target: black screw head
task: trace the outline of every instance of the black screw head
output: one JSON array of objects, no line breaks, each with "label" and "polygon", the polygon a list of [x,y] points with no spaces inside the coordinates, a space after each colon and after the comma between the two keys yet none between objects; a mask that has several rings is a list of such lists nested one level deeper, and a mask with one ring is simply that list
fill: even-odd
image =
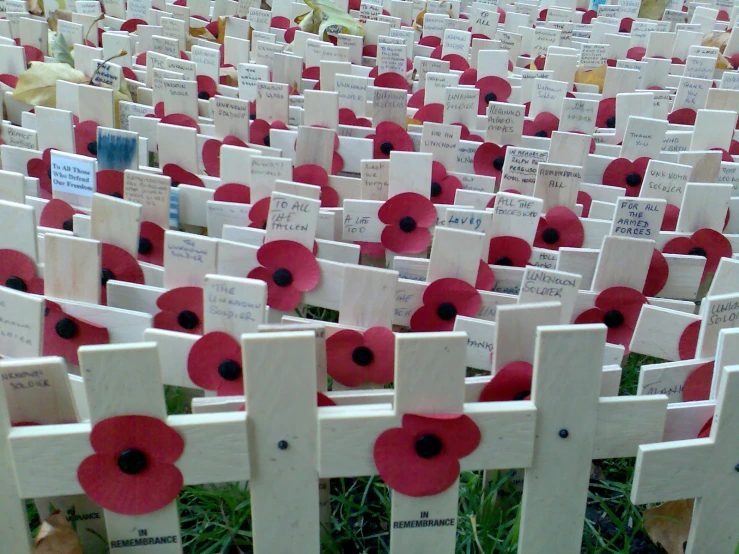
[{"label": "black screw head", "polygon": [[431,190],[430,194],[432,198],[440,195],[442,191],[442,187],[441,186],[438,182],[432,182],[431,186]]},{"label": "black screw head", "polygon": [[617,310],[611,310],[606,312],[603,318],[603,322],[607,327],[611,329],[620,327],[624,322],[624,318],[621,312]]},{"label": "black screw head", "polygon": [[625,180],[626,184],[630,187],[636,187],[640,185],[642,181],[642,177],[636,173],[631,173],[627,175]]},{"label": "black screw head", "polygon": [[153,245],[150,239],[146,238],[139,238],[138,252],[139,254],[146,255],[150,253],[153,249]]},{"label": "black screw head", "polygon": [[179,313],[177,319],[179,325],[184,329],[189,330],[194,329],[198,325],[200,321],[198,316],[193,312],[189,310],[184,310]]},{"label": "black screw head", "polygon": [[281,450],[285,450],[287,449],[289,445],[287,441],[285,440],[280,440],[277,444],[278,448]]},{"label": "black screw head", "polygon": [[97,143],[98,142],[95,141],[88,143],[87,148],[89,153],[96,157],[97,153]]},{"label": "black screw head", "polygon": [[737,472],[739,472],[739,464],[737,464],[734,469]]},{"label": "black screw head", "polygon": [[512,260],[508,257],[500,257],[502,258],[497,259],[494,264],[496,265],[505,266],[512,266],[513,264]]},{"label": "black screw head", "polygon": [[546,131],[544,130],[539,130],[535,132],[534,136],[538,137],[545,138],[548,136]]},{"label": "black screw head", "polygon": [[274,284],[280,287],[286,287],[290,285],[293,281],[293,277],[290,271],[284,268],[279,268],[273,272],[272,277]]},{"label": "black screw head", "polygon": [[615,116],[612,116],[606,119],[606,127],[609,128],[615,128],[616,122]]},{"label": "black screw head", "polygon": [[492,164],[495,169],[499,171],[503,169],[505,159],[503,156],[499,156],[494,159]]},{"label": "black screw head", "polygon": [[77,334],[78,330],[76,323],[72,320],[68,318],[63,318],[57,322],[55,326],[55,330],[57,334],[60,338],[68,340],[72,338]]},{"label": "black screw head", "polygon": [[62,223],[62,229],[68,231],[73,232],[74,229],[73,220],[72,218],[69,218]]},{"label": "black screw head", "polygon": [[373,362],[374,356],[373,352],[369,348],[365,346],[359,346],[353,350],[352,355],[352,361],[356,364],[360,366],[364,367]]},{"label": "black screw head", "polygon": [[235,361],[230,359],[226,359],[220,363],[217,369],[219,375],[225,380],[230,381],[234,381],[238,379],[242,374],[242,370],[239,364]]},{"label": "black screw head", "polygon": [[564,439],[569,437],[569,431],[566,429],[561,429],[559,432],[559,436]]},{"label": "black screw head", "polygon": [[440,319],[444,321],[448,321],[454,318],[457,314],[457,310],[454,304],[448,302],[444,302],[439,305],[437,309],[437,314]]},{"label": "black screw head", "polygon": [[128,475],[136,475],[142,473],[147,467],[147,459],[145,454],[141,451],[137,449],[127,449],[120,454],[117,461],[117,465],[122,472]]},{"label": "black screw head", "polygon": [[270,138],[268,134],[263,140],[264,145],[268,147],[270,147]]},{"label": "black screw head", "polygon": [[101,286],[105,287],[106,286],[108,281],[112,279],[116,279],[114,273],[110,270],[104,267],[101,271]]},{"label": "black screw head", "polygon": [[548,228],[543,231],[542,236],[542,240],[547,244],[554,244],[558,242],[560,238],[559,232],[553,228]]},{"label": "black screw head", "polygon": [[394,148],[394,147],[392,143],[385,141],[387,142],[383,142],[380,146],[380,151],[385,155],[389,155],[392,150],[393,152]]},{"label": "black screw head", "polygon": [[707,253],[706,250],[700,247],[694,247],[689,250],[688,255],[699,256],[707,257]]},{"label": "black screw head", "polygon": [[494,102],[497,101],[497,96],[494,92],[490,92],[486,94],[484,98],[486,103]]},{"label": "black screw head", "polygon": [[402,231],[406,233],[410,233],[414,231],[417,226],[416,221],[411,217],[407,216],[400,219],[399,226]]},{"label": "black screw head", "polygon": [[210,96],[208,92],[204,91],[200,91],[198,94],[198,97],[199,99],[208,100],[210,99]]},{"label": "black screw head", "polygon": [[421,436],[416,440],[415,449],[419,457],[426,459],[430,459],[438,455],[442,451],[443,445],[440,439],[436,435],[426,434]]},{"label": "black screw head", "polygon": [[5,286],[9,288],[23,292],[27,291],[27,286],[25,282],[20,278],[16,276],[11,276],[5,281]]}]

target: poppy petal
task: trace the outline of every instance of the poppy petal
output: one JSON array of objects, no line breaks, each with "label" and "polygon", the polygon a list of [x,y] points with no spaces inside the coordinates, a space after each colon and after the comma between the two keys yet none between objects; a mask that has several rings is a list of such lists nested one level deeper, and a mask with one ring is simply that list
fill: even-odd
[{"label": "poppy petal", "polygon": [[214,201],[228,202],[246,204],[250,204],[250,188],[245,185],[237,183],[228,183],[222,185],[215,190],[214,197]]},{"label": "poppy petal", "polygon": [[145,221],[140,224],[139,241],[138,260],[160,266],[163,266],[165,229],[154,223],[149,221]]},{"label": "poppy petal", "polygon": [[320,278],[320,268],[312,252],[302,245],[296,242],[287,240],[278,240],[263,244],[257,252],[257,259],[260,264],[273,272],[279,269],[287,269],[292,275],[292,286],[302,292],[310,291],[317,286]]},{"label": "poppy petal", "polygon": [[524,361],[515,361],[507,364],[496,373],[480,394],[479,402],[504,401],[509,401],[529,399],[531,392],[533,373],[533,368],[532,364]]},{"label": "poppy petal", "polygon": [[338,332],[326,339],[326,364],[328,374],[336,381],[345,386],[352,387],[357,387],[361,385],[365,382],[365,372],[363,367],[357,365],[353,360],[352,356],[355,349],[362,346],[364,342],[362,334],[357,331],[345,329]]},{"label": "poppy petal", "polygon": [[697,344],[702,322],[700,321],[695,321],[686,326],[686,327],[681,334],[678,345],[679,360],[685,360],[694,359],[697,351]]},{"label": "poppy petal", "polygon": [[[193,383],[206,390],[218,390],[220,395],[224,395],[219,387],[225,380],[219,373],[219,365],[226,360],[231,360],[241,366],[241,348],[238,342],[228,334],[223,332],[211,332],[204,335],[194,343],[188,355],[187,366],[188,374]],[[229,381],[239,388],[243,395],[243,374],[236,379]]]},{"label": "poppy petal", "polygon": [[714,375],[714,361],[702,364],[691,372],[686,379],[683,385],[682,398],[684,402],[708,400],[710,396],[711,387]]},{"label": "poppy petal", "polygon": [[406,232],[400,229],[399,225],[388,225],[381,231],[381,242],[384,247],[398,254],[416,254],[425,250],[431,244],[431,236],[430,232],[427,228],[417,227],[412,232]]},{"label": "poppy petal", "polygon": [[662,253],[658,250],[654,249],[651,259],[643,291],[643,295],[652,297],[659,293],[664,287],[669,277],[669,267]]}]

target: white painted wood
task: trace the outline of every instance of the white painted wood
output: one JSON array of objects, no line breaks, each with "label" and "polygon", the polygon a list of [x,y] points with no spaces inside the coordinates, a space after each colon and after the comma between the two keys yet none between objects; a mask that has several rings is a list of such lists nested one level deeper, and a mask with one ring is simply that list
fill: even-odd
[{"label": "white painted wood", "polygon": [[494,375],[507,364],[516,361],[524,361],[533,364],[535,353],[535,340],[537,327],[544,325],[559,325],[561,315],[561,304],[556,302],[533,304],[518,304],[498,307],[496,316],[495,339],[495,345],[493,356],[492,371]]},{"label": "white painted wood", "polygon": [[54,234],[46,234],[44,242],[45,266],[45,286],[44,291],[47,296],[95,304],[99,304],[101,283],[100,273],[101,255],[101,243],[97,241]]}]

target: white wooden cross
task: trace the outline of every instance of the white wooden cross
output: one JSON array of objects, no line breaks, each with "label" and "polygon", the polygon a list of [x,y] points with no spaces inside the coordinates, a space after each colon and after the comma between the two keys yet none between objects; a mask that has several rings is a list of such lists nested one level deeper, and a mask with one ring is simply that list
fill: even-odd
[{"label": "white wooden cross", "polygon": [[690,498],[696,498],[691,528],[685,550],[686,554],[733,554],[739,542],[739,410],[736,400],[739,396],[739,366],[727,366],[722,372],[716,409],[709,438],[676,441],[660,444],[644,444],[639,447],[631,496],[632,502],[640,504]]}]

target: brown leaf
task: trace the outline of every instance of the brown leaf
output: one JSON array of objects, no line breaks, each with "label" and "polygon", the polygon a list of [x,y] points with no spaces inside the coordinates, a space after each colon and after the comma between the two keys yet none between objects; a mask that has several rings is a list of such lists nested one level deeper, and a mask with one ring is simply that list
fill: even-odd
[{"label": "brown leaf", "polygon": [[704,35],[703,40],[702,38],[701,46],[712,47],[718,47],[721,53],[723,53],[730,37],[731,33],[727,32],[712,31]]},{"label": "brown leaf", "polygon": [[599,88],[599,92],[602,93],[608,65],[604,64],[601,66],[592,70],[578,69],[575,74],[575,83],[597,85]]},{"label": "brown leaf", "polygon": [[31,14],[39,16],[44,16],[44,7],[43,0],[26,0],[27,9]]},{"label": "brown leaf", "polygon": [[231,67],[220,68],[220,77],[226,77],[226,86],[238,87],[238,73],[236,69]]},{"label": "brown leaf", "polygon": [[654,508],[650,508],[644,512],[644,528],[653,542],[659,544],[670,554],[684,554],[683,544],[687,542],[691,524],[694,499],[667,502]]},{"label": "brown leaf", "polygon": [[76,534],[67,520],[61,512],[55,512],[47,517],[47,518],[42,524],[37,535],[34,548],[31,554],[83,554],[81,545]]},{"label": "brown leaf", "polygon": [[190,27],[190,35],[193,37],[199,38],[214,42],[216,41],[216,37],[211,34],[205,26],[201,27]]}]

